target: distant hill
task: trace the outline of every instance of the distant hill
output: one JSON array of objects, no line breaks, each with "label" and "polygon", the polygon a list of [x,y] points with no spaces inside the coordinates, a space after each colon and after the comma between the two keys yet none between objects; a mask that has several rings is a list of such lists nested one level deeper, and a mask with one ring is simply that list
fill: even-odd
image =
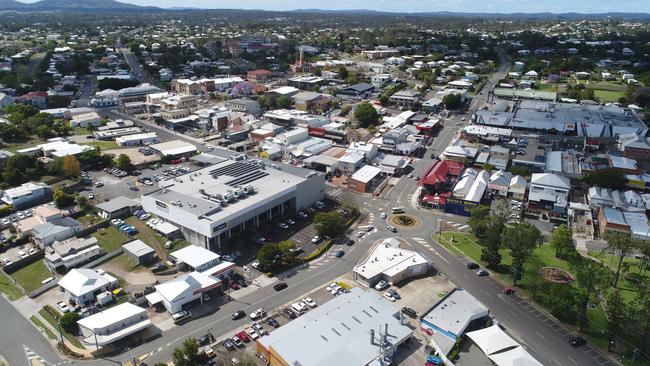
[{"label": "distant hill", "polygon": [[23,3],[13,0],[0,0],[0,10],[10,9],[11,10],[43,11],[62,10],[93,11],[133,11],[159,9],[154,7],[144,7],[112,0],[43,0],[32,3]]},{"label": "distant hill", "polygon": [[26,8],[30,5],[13,0],[0,0],[0,10],[9,9],[22,9]]}]

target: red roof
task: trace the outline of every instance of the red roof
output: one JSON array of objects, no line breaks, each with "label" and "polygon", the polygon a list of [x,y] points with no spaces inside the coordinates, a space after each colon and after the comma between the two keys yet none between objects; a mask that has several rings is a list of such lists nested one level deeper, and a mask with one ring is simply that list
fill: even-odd
[{"label": "red roof", "polygon": [[250,71],[249,70],[248,75],[266,75],[271,74],[271,71],[266,70],[262,69],[257,69],[259,70]]},{"label": "red roof", "polygon": [[446,181],[447,176],[459,176],[464,166],[463,163],[447,160],[439,161],[429,170],[421,181],[421,185],[434,185],[440,183],[442,183]]},{"label": "red roof", "polygon": [[33,91],[35,92],[30,92],[21,96],[21,98],[26,98],[26,99],[38,97],[43,97],[47,98],[48,97],[48,93],[44,91]]}]

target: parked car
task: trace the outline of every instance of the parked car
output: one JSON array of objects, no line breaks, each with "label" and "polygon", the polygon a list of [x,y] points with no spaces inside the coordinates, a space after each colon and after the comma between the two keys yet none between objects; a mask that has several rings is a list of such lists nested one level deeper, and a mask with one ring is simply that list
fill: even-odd
[{"label": "parked car", "polygon": [[277,224],[277,228],[278,227],[282,229],[288,229],[289,227],[286,223],[282,222],[281,222]]},{"label": "parked car", "polygon": [[303,302],[309,306],[309,307],[313,308],[317,307],[317,303],[311,298],[309,297],[307,297],[303,299]]},{"label": "parked car", "polygon": [[394,289],[390,288],[392,289],[388,289],[386,292],[390,293],[396,300],[400,300],[401,298],[401,297],[398,292]]},{"label": "parked car", "polygon": [[375,286],[375,289],[379,291],[381,291],[385,289],[389,286],[388,282],[384,280],[380,280]]},{"label": "parked car", "polygon": [[587,341],[584,337],[580,336],[577,336],[570,339],[569,342],[570,345],[577,348],[578,347],[585,345],[587,342]]},{"label": "parked car", "polygon": [[417,317],[417,313],[414,309],[407,307],[403,307],[401,310],[402,313],[412,318],[416,318]]},{"label": "parked car", "polygon": [[388,225],[387,227],[387,231],[388,230],[395,233],[396,231],[397,233],[397,228],[396,228],[392,226]]},{"label": "parked car", "polygon": [[233,281],[234,282],[231,282],[230,288],[234,290],[239,290],[240,288],[240,287],[237,283]]},{"label": "parked car", "polygon": [[479,267],[479,265],[478,264],[474,262],[469,262],[471,263],[467,263],[466,267],[471,270],[478,269]]},{"label": "parked car", "polygon": [[242,342],[246,343],[248,343],[250,342],[250,338],[246,332],[244,331],[242,331],[238,333],[237,332],[236,337],[238,337]]},{"label": "parked car", "polygon": [[271,317],[267,319],[267,323],[275,328],[279,328],[280,326],[280,325],[275,318]]},{"label": "parked car", "polygon": [[392,302],[396,301],[396,299],[392,294],[387,291],[388,292],[386,292],[382,295],[387,299]]},{"label": "parked car", "polygon": [[345,252],[342,250],[337,250],[335,253],[335,257],[340,258],[344,256]]},{"label": "parked car", "polygon": [[315,236],[311,239],[311,242],[315,244],[316,244],[323,240],[322,239],[320,236],[317,235]]},{"label": "parked car", "polygon": [[96,187],[98,187],[98,188],[103,186],[105,184],[101,182],[97,182],[93,185]]},{"label": "parked car", "polygon": [[261,323],[257,322],[252,325],[252,327],[259,336],[263,336],[263,335],[267,334],[267,332],[264,328]]},{"label": "parked car", "polygon": [[359,238],[363,237],[365,235],[365,231],[360,231],[356,233],[356,236]]},{"label": "parked car", "polygon": [[249,315],[251,319],[252,320],[256,320],[263,317],[266,313],[264,309],[265,308],[260,308],[256,310]]},{"label": "parked car", "polygon": [[289,286],[285,283],[287,282],[280,282],[276,284],[273,287],[275,291],[280,291],[288,287]]},{"label": "parked car", "polygon": [[291,319],[295,319],[297,316],[297,315],[293,310],[288,307],[287,307],[283,309],[283,313],[287,318]]},{"label": "parked car", "polygon": [[57,303],[57,307],[64,313],[66,313],[72,311],[72,310],[69,305],[64,302],[65,301],[61,301]]},{"label": "parked car", "polygon": [[476,275],[480,277],[487,276],[490,274],[484,269],[480,269],[476,271]]},{"label": "parked car", "polygon": [[516,293],[514,289],[510,287],[507,287],[502,290],[504,294],[509,295]]},{"label": "parked car", "polygon": [[222,344],[226,350],[228,350],[230,351],[235,349],[235,346],[230,339],[227,339],[223,341]]},{"label": "parked car", "polygon": [[304,219],[308,218],[309,217],[305,212],[301,211],[300,211],[296,214],[300,217]]},{"label": "parked car", "polygon": [[241,339],[236,336],[234,336],[230,338],[230,340],[235,346],[235,347],[239,348],[243,348],[244,347],[244,343],[241,340]]},{"label": "parked car", "polygon": [[232,320],[237,320],[242,318],[245,317],[246,314],[245,313],[243,310],[239,310],[232,314],[232,317],[231,315]]}]

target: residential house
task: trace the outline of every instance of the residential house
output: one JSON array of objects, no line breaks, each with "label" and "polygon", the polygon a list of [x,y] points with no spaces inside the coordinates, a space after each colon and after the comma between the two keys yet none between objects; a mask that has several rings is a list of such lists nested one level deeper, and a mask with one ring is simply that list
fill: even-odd
[{"label": "residential house", "polygon": [[36,91],[34,92],[30,92],[19,97],[16,101],[23,104],[30,105],[38,109],[47,109],[47,101],[48,93],[46,92]]},{"label": "residential house", "polygon": [[56,218],[38,225],[32,228],[32,237],[34,241],[39,247],[44,248],[52,244],[56,241],[62,241],[74,236],[83,230],[83,224],[71,217],[62,217],[60,218]]},{"label": "residential house", "polygon": [[3,93],[0,93],[0,109],[10,105],[13,105],[14,103],[14,99],[9,96]]},{"label": "residential house", "polygon": [[73,269],[60,279],[58,284],[67,297],[83,307],[95,301],[97,295],[115,288],[118,284],[117,279],[104,271],[100,269],[90,269],[81,268],[77,269]]},{"label": "residential house", "polygon": [[507,196],[512,178],[512,174],[503,170],[498,170],[491,175],[488,185],[489,192],[502,196]]},{"label": "residential house", "polygon": [[531,181],[528,202],[528,210],[531,212],[547,212],[554,216],[561,217],[567,213],[568,202],[571,186],[568,178],[549,173],[534,173],[531,177]]},{"label": "residential house", "polygon": [[74,237],[61,241],[55,241],[51,246],[45,247],[45,263],[52,272],[63,272],[79,266],[104,254],[104,250],[98,245],[97,239],[93,237],[83,238]]}]

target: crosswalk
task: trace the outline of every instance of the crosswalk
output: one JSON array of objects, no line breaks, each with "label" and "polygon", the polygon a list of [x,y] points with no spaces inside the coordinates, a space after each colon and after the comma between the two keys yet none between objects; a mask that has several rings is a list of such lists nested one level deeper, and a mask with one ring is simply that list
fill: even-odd
[{"label": "crosswalk", "polygon": [[450,226],[455,229],[459,231],[463,231],[469,229],[469,225],[468,225],[461,223],[449,221],[447,221],[444,223],[448,226]]},{"label": "crosswalk", "polygon": [[69,363],[69,361],[67,361],[56,363],[51,363],[47,361],[27,346],[23,345],[24,350],[26,357],[28,361],[28,365],[40,365],[53,366],[57,366]]},{"label": "crosswalk", "polygon": [[425,239],[418,237],[413,237],[415,238],[410,238],[414,241],[430,250],[433,250],[433,248]]}]

